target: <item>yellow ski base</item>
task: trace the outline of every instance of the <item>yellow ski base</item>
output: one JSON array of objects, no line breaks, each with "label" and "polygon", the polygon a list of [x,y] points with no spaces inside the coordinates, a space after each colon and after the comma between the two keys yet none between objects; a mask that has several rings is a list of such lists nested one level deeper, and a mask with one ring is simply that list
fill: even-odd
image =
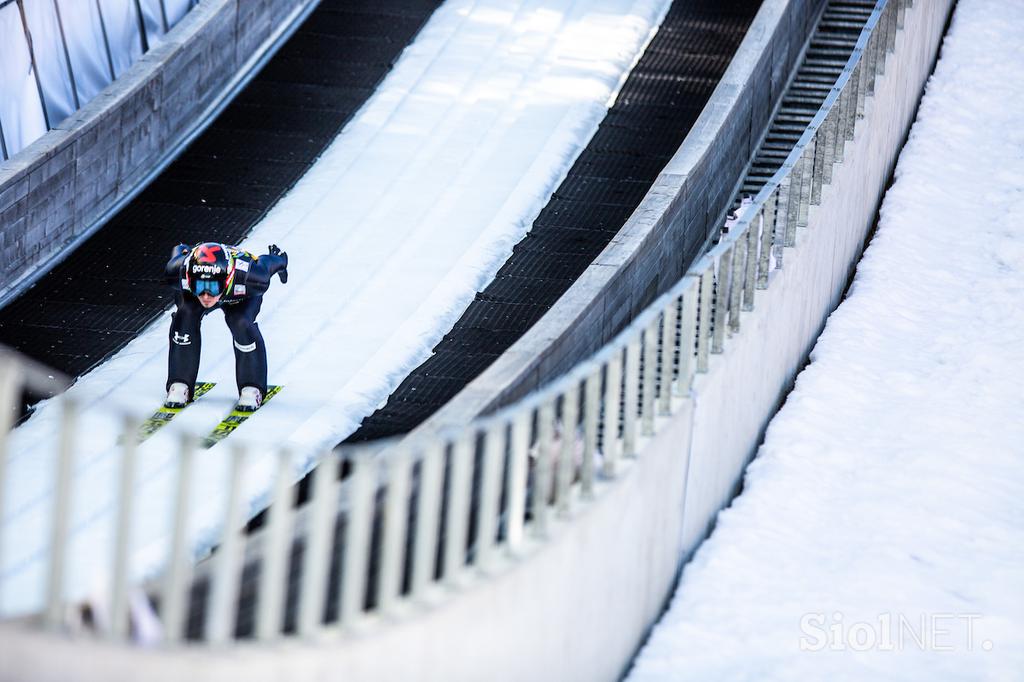
[{"label": "yellow ski base", "polygon": [[[233,409],[226,418],[219,423],[208,436],[203,439],[201,447],[205,449],[209,449],[228,436],[250,417],[255,414],[259,410],[249,411],[245,411]],[[283,388],[283,386],[269,386],[266,394],[263,399],[261,408]]]},{"label": "yellow ski base", "polygon": [[188,405],[197,400],[210,391],[216,384],[213,382],[196,382],[193,399],[183,407],[175,408],[161,407],[140,425],[138,432],[137,441],[141,442],[147,439],[170,422],[176,415],[188,407]]}]

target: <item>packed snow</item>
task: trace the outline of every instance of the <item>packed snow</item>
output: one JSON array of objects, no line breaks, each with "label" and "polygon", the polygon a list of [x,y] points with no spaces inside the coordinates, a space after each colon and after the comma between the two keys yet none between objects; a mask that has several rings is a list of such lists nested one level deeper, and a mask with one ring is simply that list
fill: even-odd
[{"label": "packed snow", "polygon": [[[669,0],[602,0],[584,3],[567,0],[450,0],[438,9],[375,93],[306,176],[255,228],[243,245],[258,254],[275,242],[290,254],[289,283],[273,282],[258,321],[267,342],[271,382],[286,388],[224,443],[199,454],[191,525],[198,552],[212,540],[223,508],[230,442],[256,444],[244,492],[254,509],[263,502],[272,476],[271,445],[286,444],[295,454],[296,477],[306,470],[317,453],[349,435],[429,353],[510,254],[598,126],[618,90],[669,7]],[[169,312],[115,357],[79,381],[70,392],[86,408],[78,423],[89,438],[77,444],[72,505],[71,596],[101,588],[109,563],[119,456],[117,404],[138,414],[163,402]],[[0,603],[7,614],[39,606],[44,577],[59,411],[47,403],[14,434],[5,501]],[[175,477],[175,440],[182,430],[204,435],[227,413],[236,398],[232,343],[219,311],[205,318],[200,380],[219,382],[216,388],[142,446],[136,486],[139,496],[134,525],[134,574],[153,572],[165,558]]]},{"label": "packed snow", "polygon": [[851,292],[830,319],[792,393],[770,425],[757,459],[748,468],[743,493],[718,518],[716,528],[687,567],[670,607],[641,652],[628,679],[634,682],[694,680],[895,679],[1019,680],[1024,673],[1024,331],[1024,97],[1023,4],[1016,0],[961,0],[881,212],[878,229],[858,268]]}]

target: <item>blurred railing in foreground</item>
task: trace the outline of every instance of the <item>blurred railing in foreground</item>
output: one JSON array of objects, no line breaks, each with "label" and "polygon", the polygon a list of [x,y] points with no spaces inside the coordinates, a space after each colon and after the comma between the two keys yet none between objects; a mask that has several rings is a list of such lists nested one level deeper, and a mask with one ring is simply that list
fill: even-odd
[{"label": "blurred railing in foreground", "polygon": [[[910,0],[879,0],[840,78],[780,170],[681,281],[661,297],[601,351],[546,388],[509,407],[412,451],[403,441],[325,452],[315,470],[309,502],[294,506],[289,452],[282,448],[270,506],[261,522],[244,529],[241,485],[249,453],[235,447],[222,541],[206,560],[193,567],[186,539],[195,439],[185,435],[180,452],[174,518],[166,568],[160,580],[142,587],[160,620],[163,642],[197,638],[214,644],[238,637],[270,639],[285,633],[309,635],[332,623],[348,627],[372,612],[392,613],[402,601],[419,599],[436,585],[458,585],[468,572],[485,570],[504,557],[515,557],[527,542],[546,540],[553,520],[600,497],[603,483],[613,483],[625,459],[643,456],[643,444],[690,396],[694,375],[709,371],[711,356],[726,351],[725,339],[740,332],[746,313],[754,309],[759,291],[772,287],[773,271],[787,264],[799,230],[807,227],[810,206],[818,203],[874,89],[876,76],[882,73]],[[135,448],[130,437],[124,443],[115,548],[111,560],[112,589],[102,610],[108,635],[119,640],[140,629],[128,616],[132,586],[126,577],[131,537]],[[55,492],[46,608],[38,619],[49,630],[66,628],[67,604],[61,589],[67,538],[74,403],[65,396],[65,422]],[[7,357],[1,368],[3,415],[12,415],[20,382],[35,375]],[[135,433],[136,420],[126,417],[125,434]]]}]

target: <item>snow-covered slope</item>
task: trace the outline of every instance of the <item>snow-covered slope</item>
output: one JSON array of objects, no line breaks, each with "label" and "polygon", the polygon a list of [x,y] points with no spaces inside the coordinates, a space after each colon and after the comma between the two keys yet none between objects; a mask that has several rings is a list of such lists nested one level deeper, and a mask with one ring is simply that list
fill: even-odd
[{"label": "snow-covered slope", "polygon": [[[261,254],[269,243],[279,243],[290,255],[289,284],[273,283],[258,320],[268,345],[271,383],[285,385],[285,390],[230,438],[260,447],[246,482],[253,505],[268,486],[270,446],[286,442],[295,452],[297,475],[317,452],[346,436],[422,361],[511,252],[598,125],[610,101],[670,4],[668,0],[449,0],[435,14],[383,84],[315,166],[255,229],[243,246]],[[77,444],[71,556],[75,577],[106,574],[117,461],[115,404],[139,412],[156,407],[163,399],[169,318],[163,318],[111,360],[79,381],[71,392],[86,408],[78,420],[88,438]],[[14,434],[4,517],[0,604],[8,613],[39,605],[59,414],[49,403]],[[219,382],[215,389],[142,447],[135,549],[137,571],[149,570],[163,559],[169,520],[166,507],[175,479],[173,448],[178,429],[204,434],[225,414],[235,399],[233,348],[220,312],[214,312],[204,323],[201,379]],[[223,502],[227,443],[198,457],[196,534],[209,539]],[[76,578],[72,594],[96,587]]]},{"label": "snow-covered slope", "polygon": [[1024,5],[1016,0],[960,0],[939,62],[882,208],[878,231],[860,263],[851,293],[830,319],[794,389],[769,428],[757,460],[748,468],[744,492],[719,516],[716,529],[686,569],[670,609],[639,656],[629,680],[1020,680],[1024,670],[1024,347],[1024,92],[1019,83],[1024,74]]}]

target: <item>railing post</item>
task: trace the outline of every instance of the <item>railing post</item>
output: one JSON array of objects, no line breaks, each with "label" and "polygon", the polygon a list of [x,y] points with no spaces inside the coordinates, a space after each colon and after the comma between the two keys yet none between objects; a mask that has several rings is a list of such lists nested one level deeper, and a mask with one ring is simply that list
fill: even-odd
[{"label": "railing post", "polygon": [[75,436],[74,432],[77,424],[77,407],[72,399],[65,393],[61,398],[62,415],[57,458],[57,475],[54,493],[54,512],[51,529],[50,560],[48,571],[46,608],[44,616],[45,625],[52,630],[59,630],[61,623],[63,601],[64,579],[71,500],[71,482],[73,474],[73,456]]},{"label": "railing post", "polygon": [[857,80],[858,78],[856,116],[858,120],[864,117],[866,102],[868,94],[868,73],[871,68],[868,59],[869,48],[866,44],[860,51],[860,58],[858,63]]},{"label": "railing post", "polygon": [[820,205],[822,189],[824,184],[826,149],[824,127],[824,121],[815,131],[812,137],[814,145],[814,152],[812,176],[811,197],[811,203],[815,205]]},{"label": "railing post", "polygon": [[732,270],[730,274],[729,305],[728,325],[730,334],[737,334],[740,329],[740,311],[744,286],[744,274],[746,270],[747,246],[746,232],[742,232],[737,238],[733,249]]},{"label": "railing post", "polygon": [[833,111],[829,113],[834,116],[835,124],[835,154],[834,158],[835,164],[839,164],[843,162],[845,153],[845,128],[847,116],[847,111],[848,97],[849,93],[847,87],[840,87],[837,83],[836,87],[839,92],[834,102]]},{"label": "railing post", "polygon": [[799,155],[789,173],[790,179],[784,237],[784,246],[792,248],[796,243],[796,236],[800,215],[800,199],[802,195],[802,187],[804,176],[805,156]]},{"label": "railing post", "polygon": [[874,94],[874,84],[876,73],[876,66],[877,56],[876,52],[877,42],[877,27],[871,31],[868,39],[862,59],[865,63],[864,87],[865,98]]},{"label": "railing post", "polygon": [[301,583],[297,621],[297,631],[299,635],[308,636],[321,626],[325,613],[330,547],[338,509],[338,469],[340,459],[333,450],[324,455],[312,473],[312,497],[310,504],[305,549],[302,560]]},{"label": "railing post", "polygon": [[615,477],[620,450],[620,441],[619,437],[620,423],[622,367],[622,348],[615,348],[609,361],[607,367],[604,408],[604,413],[602,422],[603,430],[602,448],[603,460],[603,475],[610,478]]},{"label": "railing post", "polygon": [[898,28],[898,12],[897,7],[899,3],[895,0],[889,0],[884,11],[887,13],[887,52],[895,52],[896,36]]},{"label": "railing post", "polygon": [[[847,109],[846,130],[846,141],[852,141],[855,136],[855,128],[858,115],[861,62],[859,60],[851,71],[845,87],[849,92],[849,100]],[[855,49],[854,54],[859,56],[859,50]]]},{"label": "railing post", "polygon": [[[19,404],[18,400],[23,379],[21,367],[14,358],[1,358],[0,363],[0,522],[3,522],[3,511],[5,507],[6,473],[6,468],[8,456],[8,443],[11,429],[14,423]],[[3,565],[4,550],[2,529],[0,532],[0,566]],[[2,590],[0,590],[0,600],[2,600]]]},{"label": "railing post", "polygon": [[788,228],[789,204],[791,193],[791,177],[792,166],[784,163],[783,168],[788,171],[782,178],[776,191],[777,201],[776,205],[773,241],[773,252],[775,260],[775,268],[782,268],[784,264],[784,250]]},{"label": "railing post", "polygon": [[700,286],[700,277],[686,276],[690,284],[683,292],[680,329],[678,378],[675,387],[676,396],[685,396],[689,394],[696,365],[695,357],[697,340],[697,311]]},{"label": "railing post", "polygon": [[508,424],[502,421],[492,424],[485,434],[481,480],[481,489],[477,543],[478,550],[476,564],[485,568],[493,558],[497,534],[501,484],[506,447],[506,435]]},{"label": "railing post", "polygon": [[513,418],[511,433],[509,471],[506,494],[508,509],[506,536],[510,552],[515,553],[521,548],[523,541],[527,491],[529,435],[531,424],[531,410],[520,409]]},{"label": "railing post", "polygon": [[675,356],[678,351],[677,336],[677,328],[679,305],[679,297],[673,295],[663,310],[663,323],[661,327],[661,360],[658,383],[659,387],[658,402],[658,408],[661,415],[669,415],[672,411],[672,404],[673,386],[675,374]]},{"label": "railing post", "polygon": [[396,452],[390,453],[388,460],[388,471],[381,546],[379,579],[377,583],[377,607],[382,613],[393,607],[400,593],[405,556],[405,551],[410,501],[411,461],[410,453],[403,447]]},{"label": "railing post", "polygon": [[[337,596],[340,601],[338,605],[338,621],[343,627],[352,624],[364,609],[367,587],[367,575],[378,477],[375,463],[366,452],[356,452],[349,458],[353,465],[349,480],[345,482],[349,495],[348,514],[342,553],[342,574]],[[321,583],[326,587],[331,554],[324,554]],[[334,511],[327,517],[332,521],[336,518],[338,506],[336,502],[330,508]],[[329,523],[326,537],[332,539],[334,523]],[[320,609],[324,606],[325,600],[321,600]]]},{"label": "railing post", "polygon": [[627,457],[634,457],[636,453],[637,420],[639,407],[639,386],[641,378],[640,367],[640,338],[637,332],[627,341],[623,408],[623,423],[622,456]]},{"label": "railing post", "polygon": [[241,488],[246,469],[247,453],[245,447],[237,444],[230,450],[231,464],[229,488],[221,534],[222,540],[214,555],[214,567],[204,627],[206,640],[214,644],[226,642],[233,637],[237,613],[243,545],[242,521],[243,515]]},{"label": "railing post", "polygon": [[422,455],[420,466],[420,477],[416,511],[414,557],[412,569],[411,595],[419,599],[431,581],[435,578],[443,479],[444,444],[439,442],[430,445]]},{"label": "railing post", "polygon": [[779,190],[777,188],[771,192],[760,213],[760,248],[759,252],[757,289],[767,289],[770,269],[771,269],[771,254],[773,246],[776,202]]},{"label": "railing post", "polygon": [[713,334],[712,338],[711,353],[718,354],[723,353],[728,304],[730,297],[730,278],[733,249],[729,248],[722,253],[718,261],[716,284],[714,298],[714,315],[712,325]]},{"label": "railing post", "polygon": [[128,570],[134,508],[134,486],[137,444],[138,421],[130,416],[126,416],[122,425],[123,441],[123,450],[117,501],[118,509],[116,521],[111,575],[109,612],[110,616],[109,637],[114,640],[124,639],[128,633],[129,570]]},{"label": "railing post", "polygon": [[875,39],[874,54],[874,70],[875,76],[872,80],[872,93],[877,76],[883,75],[885,71],[885,64],[887,59],[885,29],[885,17],[884,11],[879,14],[874,30],[872,32]]},{"label": "railing post", "polygon": [[187,586],[191,572],[191,558],[187,543],[187,532],[189,521],[189,506],[193,460],[196,446],[193,436],[184,433],[181,438],[181,448],[179,456],[177,489],[174,504],[174,516],[168,564],[161,603],[161,618],[164,629],[164,640],[168,643],[175,643],[183,637],[183,632],[188,595]]},{"label": "railing post", "polygon": [[837,106],[837,110],[835,114],[836,136],[836,163],[842,163],[845,157],[845,145],[847,138],[847,123],[849,115],[851,93],[848,80],[845,86],[841,87],[839,96],[836,101]]},{"label": "railing post", "polygon": [[470,501],[470,488],[472,480],[473,457],[476,445],[476,432],[471,430],[458,436],[451,447],[449,487],[447,499],[447,511],[445,529],[443,580],[451,585],[458,580],[465,565],[468,540],[468,521]]},{"label": "railing post", "polygon": [[831,184],[832,180],[833,168],[836,161],[836,134],[837,128],[835,124],[838,98],[838,96],[832,107],[827,113],[822,123],[822,127],[824,131],[825,149],[823,172],[823,185]]},{"label": "railing post", "polygon": [[845,148],[845,118],[846,116],[844,108],[846,103],[847,90],[836,85],[837,95],[832,109],[829,113],[831,117],[833,129],[833,136],[832,138],[834,146],[833,167],[843,161]]},{"label": "railing post", "polygon": [[545,537],[548,527],[549,503],[553,478],[552,473],[553,459],[552,455],[555,411],[554,398],[550,398],[544,402],[538,410],[537,451],[537,456],[534,464],[531,506],[533,521],[533,529],[535,537]]},{"label": "railing post", "polygon": [[583,460],[581,464],[581,494],[584,499],[592,498],[595,474],[595,468],[594,459],[596,452],[599,413],[600,407],[601,366],[597,365],[595,369],[588,374],[585,383],[584,437]]},{"label": "railing post", "polygon": [[573,381],[563,397],[561,450],[556,470],[555,491],[556,502],[558,511],[564,514],[568,512],[570,507],[570,491],[573,476],[578,422],[579,382]]},{"label": "railing post", "polygon": [[712,262],[700,276],[700,299],[696,332],[697,346],[696,371],[700,373],[707,373],[709,366],[709,354],[710,348],[712,293],[714,286],[714,266]]},{"label": "railing post", "polygon": [[814,136],[812,135],[803,149],[801,157],[801,172],[802,178],[798,209],[797,226],[801,228],[807,228],[809,223],[809,213],[813,183],[815,152],[816,145]]},{"label": "railing post", "polygon": [[655,420],[657,359],[659,332],[659,315],[654,315],[644,332],[643,343],[642,396],[641,407],[641,433],[645,436],[650,436],[654,434]]},{"label": "railing post", "polygon": [[747,248],[746,270],[744,274],[743,297],[742,309],[749,312],[754,309],[755,290],[757,282],[758,252],[758,231],[756,222],[752,219],[747,227],[746,236]]},{"label": "railing post", "polygon": [[281,636],[284,626],[286,573],[291,552],[292,528],[294,521],[294,507],[291,493],[292,487],[291,452],[285,448],[278,452],[272,498],[268,512],[266,545],[260,558],[261,566],[258,590],[256,624],[256,638],[264,641]]}]

